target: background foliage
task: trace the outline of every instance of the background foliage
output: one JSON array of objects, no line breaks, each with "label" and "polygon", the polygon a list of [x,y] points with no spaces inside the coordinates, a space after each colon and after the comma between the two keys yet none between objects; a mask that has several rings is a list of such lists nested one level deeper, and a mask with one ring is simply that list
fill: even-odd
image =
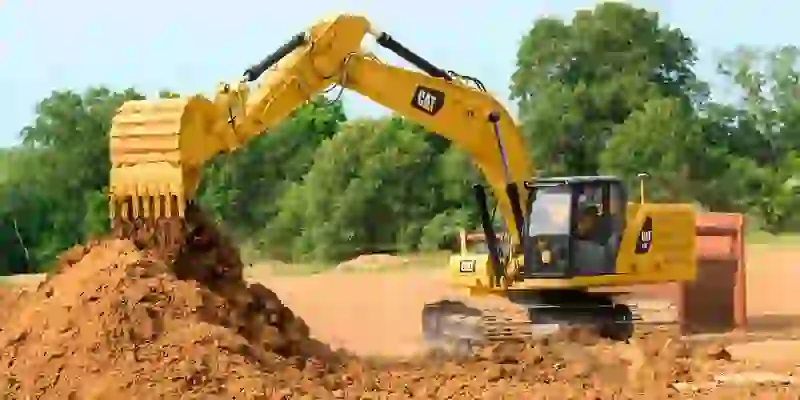
[{"label": "background foliage", "polygon": [[[592,11],[579,11],[571,21],[539,19],[524,36],[516,56],[517,68],[511,79],[512,98],[519,106],[518,120],[540,174],[616,174],[632,181],[640,171],[651,174],[650,196],[662,201],[688,201],[710,210],[748,213],[751,226],[775,232],[800,229],[800,112],[800,51],[792,45],[774,49],[740,48],[719,60],[719,72],[739,94],[723,102],[711,100],[707,84],[695,76],[696,48],[692,40],[676,28],[663,25],[657,14],[616,2],[601,4]],[[470,195],[470,184],[480,180],[468,158],[416,124],[396,117],[348,121],[341,104],[319,97],[297,110],[290,119],[234,154],[216,159],[206,168],[199,199],[234,235],[256,247],[266,257],[296,260],[336,260],[367,252],[428,250],[445,246],[461,227],[475,229],[477,221]],[[37,118],[20,132],[23,144],[0,152],[0,273],[32,272],[46,267],[60,251],[90,236],[103,233],[108,224],[105,188],[108,180],[107,134],[115,109],[125,100],[143,98],[133,88],[118,93],[99,86],[82,92],[56,91],[37,105]],[[165,91],[162,98],[176,95]]]}]

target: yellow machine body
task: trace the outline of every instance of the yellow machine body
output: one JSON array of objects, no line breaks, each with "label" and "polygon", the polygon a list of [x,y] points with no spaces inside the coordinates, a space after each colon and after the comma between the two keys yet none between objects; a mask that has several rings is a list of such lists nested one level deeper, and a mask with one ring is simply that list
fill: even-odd
[{"label": "yellow machine body", "polygon": [[[566,279],[552,278],[532,278],[511,282],[506,289],[491,284],[496,268],[490,261],[487,253],[468,253],[463,245],[461,253],[450,257],[447,274],[448,280],[453,286],[467,289],[471,295],[501,295],[507,291],[526,291],[548,289],[563,289],[608,287],[655,283],[689,281],[694,280],[697,274],[695,222],[696,214],[694,207],[688,204],[663,204],[630,202],[626,209],[626,227],[639,227],[647,217],[652,218],[653,227],[652,235],[657,238],[648,254],[634,254],[635,243],[640,233],[638,229],[626,229],[623,233],[613,274],[571,277]],[[518,255],[507,262],[510,264],[524,265],[524,256]],[[475,264],[475,268],[462,268],[467,265]],[[507,268],[502,265],[498,268]]]}]

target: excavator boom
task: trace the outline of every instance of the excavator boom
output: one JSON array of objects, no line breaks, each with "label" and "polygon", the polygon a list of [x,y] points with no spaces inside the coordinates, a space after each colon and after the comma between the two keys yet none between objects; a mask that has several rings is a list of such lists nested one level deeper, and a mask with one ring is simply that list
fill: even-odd
[{"label": "excavator boom", "polygon": [[[124,104],[112,122],[110,149],[112,166],[110,184],[112,217],[117,220],[155,219],[183,215],[185,203],[194,198],[204,164],[217,154],[234,151],[256,135],[265,134],[313,96],[334,84],[350,89],[423,125],[429,130],[448,139],[458,148],[470,154],[492,188],[509,231],[517,238],[521,226],[520,195],[516,191],[532,172],[523,138],[506,109],[477,82],[473,85],[464,77],[442,70],[405,47],[385,33],[376,31],[365,17],[350,15],[340,15],[315,24],[306,32],[298,34],[261,62],[246,70],[240,83],[220,85],[214,101],[198,96],[182,99],[130,101]],[[371,34],[378,44],[394,52],[424,72],[419,72],[387,65],[373,56],[360,51],[361,41]],[[258,87],[252,94],[247,83],[260,80]]]}]

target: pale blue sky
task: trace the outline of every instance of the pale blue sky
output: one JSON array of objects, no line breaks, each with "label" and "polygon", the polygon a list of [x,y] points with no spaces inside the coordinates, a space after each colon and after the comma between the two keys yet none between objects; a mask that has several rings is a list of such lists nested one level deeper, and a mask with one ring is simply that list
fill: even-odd
[{"label": "pale blue sky", "polygon": [[[569,18],[576,8],[594,6],[593,0],[496,0],[492,1],[418,0],[389,1],[349,0],[311,0],[288,2],[249,0],[204,1],[200,0],[141,0],[133,2],[30,0],[0,0],[0,147],[17,143],[18,132],[33,119],[35,104],[53,90],[69,88],[81,90],[91,85],[104,84],[116,89],[133,86],[147,95],[165,87],[182,93],[211,92],[218,81],[237,79],[245,68],[270,52],[321,16],[339,12],[362,13],[397,39],[443,68],[478,77],[507,104],[509,76],[513,70],[517,43],[536,18],[548,14]],[[800,3],[787,0],[756,1],[688,0],[639,0],[635,4],[660,11],[665,21],[681,28],[695,39],[700,49],[701,62],[700,73],[707,79],[713,76],[715,55],[741,44],[769,46],[800,43],[797,16],[800,12]],[[386,111],[352,94],[344,97],[350,114],[375,115]],[[393,62],[383,51],[376,51],[380,55]]]}]

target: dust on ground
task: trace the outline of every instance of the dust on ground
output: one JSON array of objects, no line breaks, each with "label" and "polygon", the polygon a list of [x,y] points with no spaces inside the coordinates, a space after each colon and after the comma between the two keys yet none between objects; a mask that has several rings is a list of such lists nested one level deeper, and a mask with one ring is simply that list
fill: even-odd
[{"label": "dust on ground", "polygon": [[[201,219],[194,222],[200,227],[173,263],[139,243],[114,239],[99,241],[69,250],[62,258],[57,272],[33,290],[0,296],[6,311],[0,333],[0,390],[5,398],[77,399],[156,398],[324,398],[551,398],[682,398],[690,391],[693,398],[739,398],[763,395],[797,398],[797,391],[783,376],[757,384],[719,380],[721,374],[730,377],[749,365],[735,360],[720,343],[687,342],[666,332],[646,331],[629,345],[561,336],[537,342],[489,346],[465,360],[430,354],[416,355],[403,361],[357,357],[314,340],[304,321],[282,303],[279,297],[263,285],[245,283],[237,251],[215,230]],[[365,315],[357,306],[377,303],[369,294],[382,290],[362,280],[362,290],[349,293],[355,307],[346,311],[330,301],[330,292],[298,293],[328,306],[329,313]],[[406,287],[408,298],[433,290],[434,279]],[[360,329],[371,332],[376,321],[361,319]],[[358,274],[341,277],[357,284]],[[397,319],[388,314],[384,322]]]}]

